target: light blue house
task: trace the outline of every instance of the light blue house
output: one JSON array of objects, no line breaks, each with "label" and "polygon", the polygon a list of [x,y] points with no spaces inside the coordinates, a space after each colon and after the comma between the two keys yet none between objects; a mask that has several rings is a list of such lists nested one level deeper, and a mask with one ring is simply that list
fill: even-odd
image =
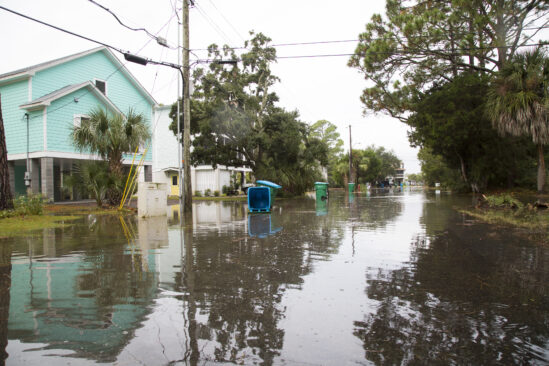
[{"label": "light blue house", "polygon": [[[72,193],[63,188],[63,177],[70,173],[75,162],[79,160],[99,159],[95,155],[77,150],[71,143],[70,133],[73,126],[78,124],[93,109],[99,106],[113,113],[127,113],[129,109],[144,115],[150,126],[156,104],[154,99],[111,51],[104,47],[100,47],[0,75],[0,94],[10,169],[11,187],[16,195],[25,194],[28,186],[36,193],[40,192],[50,199],[56,201],[73,198]],[[144,165],[144,174],[140,180],[152,180],[152,154],[148,151]],[[129,155],[125,163],[130,164],[131,160]]]}]

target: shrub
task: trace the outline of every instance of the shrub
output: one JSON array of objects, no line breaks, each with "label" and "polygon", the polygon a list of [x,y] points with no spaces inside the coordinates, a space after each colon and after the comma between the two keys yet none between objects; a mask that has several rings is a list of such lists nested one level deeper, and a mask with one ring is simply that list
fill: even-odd
[{"label": "shrub", "polygon": [[44,209],[45,201],[44,197],[40,194],[31,194],[27,196],[22,195],[17,197],[14,201],[14,210],[8,210],[0,211],[0,219],[5,218],[20,216],[42,215]]},{"label": "shrub", "polygon": [[485,198],[488,203],[489,207],[510,208],[519,209],[523,207],[523,205],[520,201],[508,194],[503,194],[499,195],[494,195],[486,196]]},{"label": "shrub", "polygon": [[215,190],[214,192],[214,196],[217,197],[221,196],[220,195],[220,194],[219,190]]},{"label": "shrub", "polygon": [[209,188],[205,190],[204,195],[206,197],[210,197],[212,194],[211,188],[210,190]]},{"label": "shrub", "polygon": [[14,201],[14,206],[16,214],[21,215],[42,215],[45,203],[44,202],[44,197],[40,194],[31,194],[27,196],[21,196],[17,197]]},{"label": "shrub", "polygon": [[223,185],[222,189],[222,193],[225,195],[227,195],[229,191],[229,187],[227,185]]},{"label": "shrub", "polygon": [[194,195],[196,197],[202,197],[202,195],[201,191],[197,190]]}]

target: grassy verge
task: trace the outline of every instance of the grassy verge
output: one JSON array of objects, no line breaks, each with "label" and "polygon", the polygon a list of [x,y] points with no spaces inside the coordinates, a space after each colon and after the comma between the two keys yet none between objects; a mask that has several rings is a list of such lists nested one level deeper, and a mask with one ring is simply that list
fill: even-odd
[{"label": "grassy verge", "polygon": [[115,208],[99,208],[95,205],[72,205],[47,205],[43,211],[47,214],[52,214],[56,215],[59,214],[84,215],[92,214],[101,215],[111,215],[126,214],[130,214],[136,211],[132,209],[125,209],[119,210]]},{"label": "grassy verge", "polygon": [[459,210],[459,212],[466,214],[480,220],[491,224],[495,224],[518,227],[533,230],[549,230],[549,210],[541,211],[526,212],[522,211],[515,211],[508,209],[468,209],[466,210]]},{"label": "grassy verge", "polygon": [[47,228],[55,228],[64,227],[72,225],[70,222],[79,218],[79,216],[68,215],[64,216],[43,215],[41,216],[24,216],[5,218],[0,221],[0,237],[12,237],[16,236],[29,235],[29,232],[36,230]]},{"label": "grassy verge", "polygon": [[[194,201],[245,201],[247,200],[247,196],[221,196],[217,197],[213,196],[205,197],[201,197],[193,196],[192,199]],[[177,200],[180,199],[176,196],[169,196],[169,200]]]}]

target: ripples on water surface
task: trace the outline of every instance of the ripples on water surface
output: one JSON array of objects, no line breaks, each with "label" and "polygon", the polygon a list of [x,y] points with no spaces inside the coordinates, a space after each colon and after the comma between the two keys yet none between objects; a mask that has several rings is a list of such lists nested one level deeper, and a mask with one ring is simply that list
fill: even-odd
[{"label": "ripples on water surface", "polygon": [[419,191],[348,195],[334,193],[326,204],[309,199],[279,201],[271,214],[247,216],[245,204],[238,202],[202,202],[195,204],[192,222],[180,230],[177,207],[170,208],[168,217],[145,219],[88,216],[70,228],[45,230],[26,238],[0,240],[0,366],[4,358],[7,365],[84,365],[101,363],[123,365],[205,364],[224,363],[278,365],[409,364],[544,364],[549,362],[548,291],[549,251],[512,231],[476,223],[455,212],[451,207],[468,206],[470,198],[431,194]]}]

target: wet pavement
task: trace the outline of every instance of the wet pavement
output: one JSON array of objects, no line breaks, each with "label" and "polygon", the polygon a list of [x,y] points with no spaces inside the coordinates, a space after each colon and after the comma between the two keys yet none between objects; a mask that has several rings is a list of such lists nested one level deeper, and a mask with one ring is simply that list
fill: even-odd
[{"label": "wet pavement", "polygon": [[177,206],[169,208],[168,217],[144,219],[89,215],[68,228],[43,230],[25,238],[0,239],[0,361],[10,365],[86,365],[90,364],[143,365],[193,365],[226,364],[276,365],[495,364],[549,364],[549,248],[534,243],[523,232],[479,223],[459,214],[453,208],[470,206],[472,198],[418,191],[346,194],[334,192],[327,202],[316,202],[312,199],[278,200],[271,214],[248,215],[244,202],[196,202],[192,219],[181,229]]}]

